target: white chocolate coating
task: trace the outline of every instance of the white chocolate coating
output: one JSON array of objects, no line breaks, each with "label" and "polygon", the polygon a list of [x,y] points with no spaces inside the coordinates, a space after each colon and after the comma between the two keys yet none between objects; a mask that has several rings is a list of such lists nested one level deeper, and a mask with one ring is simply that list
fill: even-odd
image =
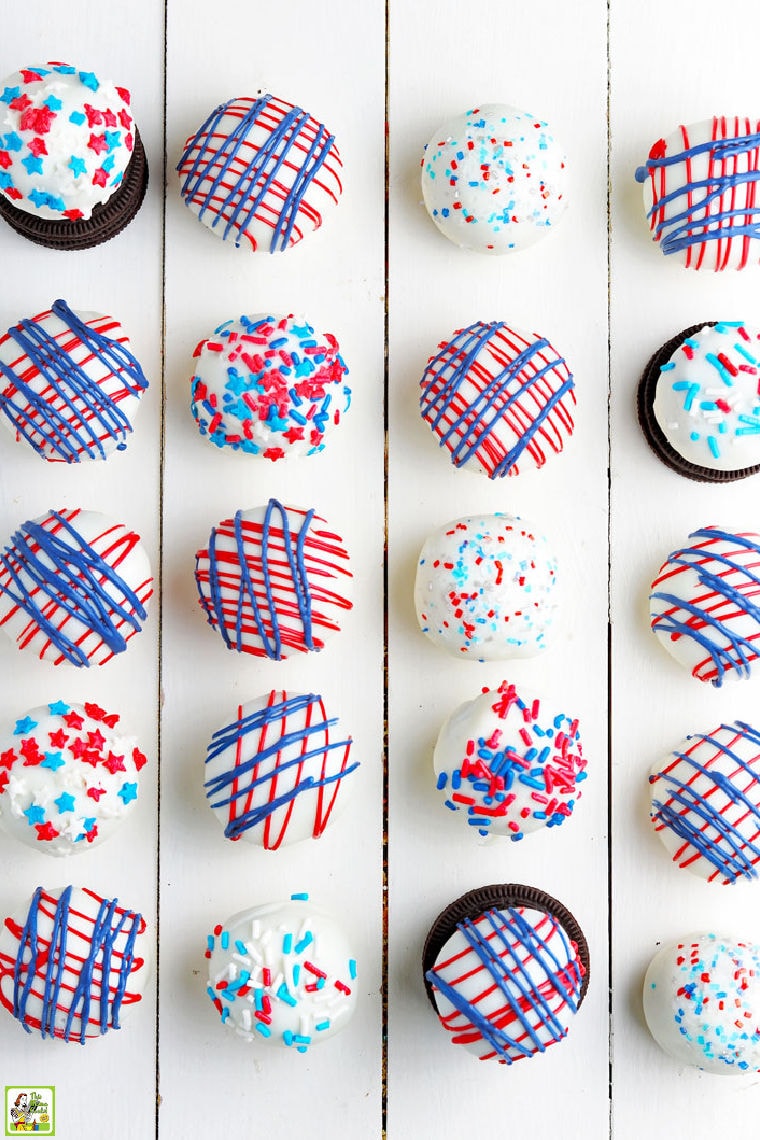
[{"label": "white chocolate coating", "polygon": [[0,85],[0,152],[4,157],[0,164],[0,191],[15,208],[42,218],[61,222],[89,219],[95,206],[106,202],[120,185],[134,149],[135,134],[129,103],[129,92],[88,72],[64,64],[50,63],[43,67],[31,66],[8,76]]},{"label": "white chocolate coating", "polygon": [[301,1054],[345,1028],[356,1006],[356,958],[343,931],[331,916],[303,897],[294,896],[287,902],[255,906],[232,917],[223,925],[217,926],[208,939],[208,994],[226,1026],[246,1041],[260,1040],[269,1045],[290,1047]]},{"label": "white chocolate coating", "polygon": [[726,678],[748,678],[757,655],[760,636],[760,586],[760,536],[749,531],[735,532],[715,526],[708,526],[692,533],[684,546],[670,554],[652,584],[650,595],[651,627],[663,647],[696,678],[720,686]]},{"label": "white chocolate coating", "polygon": [[0,734],[0,826],[13,837],[45,854],[66,856],[99,844],[115,830],[123,818],[132,811],[138,797],[139,773],[147,760],[132,738],[117,727],[119,715],[109,714],[95,704],[71,704],[60,701],[33,709],[17,721],[13,729]]},{"label": "white chocolate coating", "polygon": [[104,899],[88,888],[67,887],[48,890],[38,887],[26,912],[7,917],[0,931],[0,1004],[31,1033],[83,1044],[89,1039],[121,1027],[122,1018],[131,1005],[140,1002],[146,982],[150,943],[143,916],[122,906],[116,898]]},{"label": "white chocolate coating", "polygon": [[546,124],[525,111],[503,104],[485,104],[445,121],[426,145],[422,161],[422,192],[426,208],[439,230],[458,246],[481,253],[502,254],[526,248],[545,236],[560,220],[567,205],[567,175],[565,155]]},{"label": "white chocolate coating", "polygon": [[760,121],[740,116],[715,116],[694,124],[683,125],[652,145],[646,164],[636,170],[635,179],[642,184],[644,205],[653,240],[659,243],[661,251],[689,268],[719,271],[756,265],[760,259],[758,179],[760,175]]},{"label": "white chocolate coating", "polygon": [[244,97],[230,100],[216,108],[188,141],[178,166],[181,196],[190,210],[220,238],[253,251],[276,252],[290,248],[322,224],[323,216],[336,206],[342,193],[342,163],[333,137],[325,127],[302,109],[267,93],[257,98]]},{"label": "white chocolate coating", "polygon": [[505,513],[456,519],[429,535],[419,557],[414,592],[416,611],[421,630],[437,645],[455,655],[483,661],[532,656],[544,650],[557,610],[556,592],[557,564],[545,537],[536,532],[530,523]]},{"label": "white chocolate coating", "polygon": [[72,509],[52,512],[24,524],[0,553],[0,625],[17,645],[56,665],[66,661],[78,666],[105,663],[125,649],[130,638],[142,629],[153,587],[149,561],[139,535],[98,512]]},{"label": "white chocolate coating", "polygon": [[643,991],[644,1012],[650,1032],[661,1048],[678,1062],[720,1075],[737,1075],[760,1070],[760,947],[707,932],[663,945],[653,958],[646,972]]},{"label": "white chocolate coating", "polygon": [[323,450],[325,435],[340,423],[350,404],[350,391],[345,380],[348,371],[334,335],[317,332],[306,320],[289,315],[270,315],[262,313],[225,322],[209,337],[200,342],[195,351],[194,375],[191,380],[191,409],[201,434],[219,448],[229,448],[272,460],[312,454]]},{"label": "white chocolate coating", "polygon": [[524,905],[507,908],[491,908],[479,917],[458,925],[438,954],[433,968],[427,975],[442,1026],[451,1036],[451,1040],[482,1060],[495,1059],[506,1065],[537,1055],[566,1037],[580,1003],[584,970],[576,947],[557,918]]},{"label": "white chocolate coating", "polygon": [[655,830],[675,864],[708,881],[730,884],[742,878],[757,879],[756,867],[760,860],[760,733],[746,722],[737,722],[721,725],[709,732],[690,735],[663,761],[653,765],[649,779],[651,796],[650,818]]},{"label": "white chocolate coating", "polygon": [[322,835],[345,800],[344,780],[359,765],[350,759],[352,740],[339,731],[337,719],[328,715],[320,695],[273,691],[237,707],[235,718],[215,732],[208,747],[205,768],[205,790],[210,807],[230,840],[241,839],[269,850]]},{"label": "white chocolate coating", "polygon": [[456,708],[439,732],[433,758],[436,786],[446,806],[457,813],[473,833],[510,837],[514,842],[538,828],[560,826],[572,813],[587,772],[576,720],[563,714],[555,715],[541,708],[541,702],[504,681],[497,690],[488,690]]},{"label": "white chocolate coating", "polygon": [[760,463],[760,394],[757,389],[760,372],[760,332],[740,322],[719,322],[713,326],[705,326],[697,333],[690,335],[662,367],[657,383],[653,409],[656,420],[670,445],[688,462],[717,471],[737,471]]}]

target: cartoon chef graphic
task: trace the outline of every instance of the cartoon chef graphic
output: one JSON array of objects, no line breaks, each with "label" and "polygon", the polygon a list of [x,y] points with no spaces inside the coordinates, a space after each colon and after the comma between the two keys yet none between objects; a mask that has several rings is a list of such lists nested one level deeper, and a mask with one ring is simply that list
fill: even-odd
[{"label": "cartoon chef graphic", "polygon": [[27,1125],[32,1124],[27,1093],[21,1092],[17,1096],[13,1105],[10,1110],[10,1115],[12,1123],[12,1127],[18,1132],[23,1132],[27,1131]]}]

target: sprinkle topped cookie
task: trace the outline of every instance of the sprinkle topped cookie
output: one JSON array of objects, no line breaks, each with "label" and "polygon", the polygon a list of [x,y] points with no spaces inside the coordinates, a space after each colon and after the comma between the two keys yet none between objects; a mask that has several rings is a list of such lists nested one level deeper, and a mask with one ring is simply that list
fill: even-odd
[{"label": "sprinkle topped cookie", "polygon": [[51,309],[12,327],[0,340],[0,417],[18,439],[24,441],[46,460],[73,463],[88,459],[105,459],[112,451],[125,449],[132,429],[132,420],[148,382],[138,361],[129,350],[129,341],[118,321],[109,316],[74,312],[63,300],[56,301]]},{"label": "sprinkle topped cookie", "polygon": [[760,332],[743,322],[711,322],[688,328],[668,342],[651,358],[642,376],[638,391],[639,420],[648,442],[659,459],[680,474],[702,482],[725,482],[748,476],[760,470]]},{"label": "sprinkle topped cookie", "polygon": [[427,143],[422,160],[422,189],[425,206],[438,229],[458,246],[483,253],[502,254],[528,247],[552,230],[566,209],[567,176],[565,155],[546,124],[527,112],[503,104],[485,104],[446,121]]},{"label": "sprinkle topped cookie", "polygon": [[103,898],[91,890],[68,886],[60,890],[36,889],[25,915],[7,917],[0,932],[0,1004],[30,1033],[85,1044],[87,1040],[121,1028],[121,1018],[129,1006],[140,1002],[147,977],[146,958],[149,948],[144,917],[119,905],[118,899]]},{"label": "sprinkle topped cookie", "polygon": [[650,818],[655,830],[675,864],[711,882],[731,884],[741,879],[756,879],[760,853],[760,733],[744,721],[721,725],[709,733],[696,733],[686,738],[667,759],[654,765],[649,778],[651,797]]},{"label": "sprinkle topped cookie", "polygon": [[320,695],[274,691],[239,706],[234,720],[214,733],[207,751],[205,767],[205,790],[210,807],[223,826],[225,836],[232,841],[242,839],[270,850],[309,838],[319,838],[331,821],[344,780],[359,766],[350,760],[352,740],[337,730],[337,718],[329,718]]},{"label": "sprinkle topped cookie", "polygon": [[236,98],[216,108],[192,137],[188,138],[178,166],[181,196],[190,210],[219,237],[251,250],[274,252],[288,249],[322,224],[324,213],[336,205],[342,193],[342,162],[332,134],[319,122],[297,106],[266,93],[256,98]]},{"label": "sprinkle topped cookie", "polygon": [[545,539],[528,522],[499,511],[495,514],[457,519],[433,532],[425,541],[418,562],[414,593],[417,616],[421,629],[433,642],[455,655],[483,661],[532,656],[544,650],[556,613],[557,563]]},{"label": "sprinkle topped cookie", "polygon": [[650,598],[651,628],[664,648],[696,678],[720,686],[726,678],[748,678],[760,647],[760,536],[751,532],[733,532],[709,525],[691,534],[687,545],[673,552],[661,568],[651,587]]},{"label": "sprinkle topped cookie", "polygon": [[680,127],[667,137],[654,142],[645,165],[637,169],[635,178],[643,187],[645,209],[652,234],[664,254],[672,255],[686,267],[717,270],[738,269],[757,264],[760,258],[760,197],[757,193],[760,176],[760,121],[748,118],[716,116],[711,119]]},{"label": "sprinkle topped cookie", "polygon": [[345,380],[348,370],[340,354],[338,342],[332,334],[318,333],[304,318],[258,314],[229,321],[217,328],[213,336],[201,341],[195,349],[195,371],[191,381],[191,409],[201,434],[219,448],[227,448],[270,459],[312,454],[324,450],[326,433],[339,424],[350,403],[350,391]]},{"label": "sprinkle topped cookie", "polygon": [[[129,92],[92,73],[60,62],[20,69],[0,83],[0,201],[5,218],[27,238],[58,248],[86,247],[112,236],[129,222],[141,204],[147,182],[147,167],[131,113]],[[106,214],[102,212],[107,203],[118,203],[118,208]],[[52,227],[34,223],[53,223]]]},{"label": "sprinkle topped cookie", "polygon": [[760,1072],[760,946],[710,933],[698,934],[664,945],[653,958],[646,973],[643,992],[644,1013],[650,1032],[661,1048],[678,1062],[718,1075],[737,1075]]},{"label": "sprinkle topped cookie", "polygon": [[122,818],[132,810],[138,798],[139,774],[147,760],[134,741],[118,727],[119,715],[107,713],[95,703],[75,704],[59,701],[33,709],[17,720],[13,729],[0,735],[0,823],[10,835],[46,854],[69,855],[99,844],[113,832]]},{"label": "sprinkle topped cookie", "polygon": [[421,381],[420,412],[457,467],[466,467],[485,473],[491,479],[518,474],[524,465],[542,467],[550,454],[561,452],[574,427],[575,390],[573,378],[565,361],[545,337],[514,331],[501,321],[479,322],[455,332],[451,340],[439,343],[439,351],[429,359]]},{"label": "sprinkle topped cookie", "polygon": [[126,649],[128,640],[142,629],[154,587],[147,554],[137,533],[97,512],[68,509],[52,512],[23,524],[0,554],[0,625],[20,649],[28,649],[38,657],[56,665],[66,661],[77,666],[101,665]]},{"label": "sprinkle topped cookie", "polygon": [[348,554],[340,537],[327,529],[327,525],[314,511],[284,506],[272,498],[265,506],[243,511],[213,527],[207,547],[197,552],[195,573],[200,602],[209,624],[218,630],[228,649],[280,661],[296,652],[320,651],[329,636],[339,630],[342,613],[353,608],[348,596],[352,578]]},{"label": "sprinkle topped cookie", "polygon": [[586,762],[582,753],[577,719],[543,710],[539,700],[519,695],[515,686],[505,681],[494,691],[486,689],[478,697],[459,706],[442,726],[436,743],[433,760],[437,788],[447,808],[459,814],[471,830],[482,836],[499,835],[518,841],[535,829],[560,826],[572,813],[586,777]]},{"label": "sprinkle topped cookie", "polygon": [[208,962],[208,995],[226,1027],[246,1041],[257,1041],[303,1053],[342,1030],[353,1015],[357,993],[357,960],[342,929],[331,916],[310,902],[307,894],[297,894],[287,902],[255,906],[216,926],[208,937],[206,955]]}]

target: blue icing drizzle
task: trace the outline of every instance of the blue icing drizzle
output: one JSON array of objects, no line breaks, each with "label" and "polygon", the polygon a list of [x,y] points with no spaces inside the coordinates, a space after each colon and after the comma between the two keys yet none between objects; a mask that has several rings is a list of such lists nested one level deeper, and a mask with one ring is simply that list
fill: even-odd
[{"label": "blue icing drizzle", "polygon": [[216,212],[212,228],[224,218],[223,240],[236,231],[235,246],[241,246],[240,237],[265,201],[269,210],[275,202],[269,192],[284,163],[289,160],[298,166],[293,183],[282,199],[279,215],[274,219],[270,252],[287,249],[301,202],[325,161],[335,138],[320,124],[304,156],[292,154],[296,141],[302,139],[302,130],[311,117],[297,106],[288,110],[266,140],[251,156],[240,173],[236,173],[228,189],[224,184],[231,174],[231,167],[240,155],[250,131],[259,116],[270,104],[273,96],[263,95],[257,99],[216,150],[214,136],[231,103],[225,103],[216,108],[188,143],[178,170],[197,146],[197,153],[182,183],[181,192],[187,203],[200,194],[200,218],[208,208]]},{"label": "blue icing drizzle", "polygon": [[[24,380],[24,371],[15,371],[0,359],[0,373],[12,384],[12,390],[0,393],[0,409],[15,430],[42,456],[48,451],[65,462],[78,462],[84,456],[106,458],[102,437],[116,440],[119,449],[126,447],[125,439],[132,429],[128,417],[119,406],[87,372],[86,366],[77,364],[61,347],[58,341],[33,320],[23,320],[8,333],[41,376],[52,395],[46,398],[37,390],[39,386]],[[52,305],[52,311],[90,354],[96,356],[116,374],[126,391],[136,396],[148,387],[148,382],[136,358],[120,343],[92,329],[79,318],[62,299]],[[16,393],[24,397],[25,405],[20,407],[13,399]],[[62,406],[53,406],[56,399]]]}]

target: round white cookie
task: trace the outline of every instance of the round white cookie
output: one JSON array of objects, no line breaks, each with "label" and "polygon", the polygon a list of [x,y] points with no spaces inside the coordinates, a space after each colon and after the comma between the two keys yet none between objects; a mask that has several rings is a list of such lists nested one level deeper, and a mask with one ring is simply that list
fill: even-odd
[{"label": "round white cookie", "polygon": [[457,246],[482,253],[502,254],[526,248],[545,236],[559,221],[567,206],[567,172],[565,155],[546,123],[525,111],[503,104],[485,104],[445,121],[426,145],[422,160],[422,190],[425,206],[438,229]]},{"label": "round white cookie", "polygon": [[530,523],[505,513],[456,519],[433,532],[425,541],[418,562],[414,592],[417,617],[422,631],[437,645],[455,655],[481,661],[533,656],[544,650],[556,615],[557,563],[545,537],[534,530]]},{"label": "round white cookie", "polygon": [[246,1041],[260,1040],[268,1044],[289,1047],[301,1053],[339,1032],[350,1020],[356,1004],[356,957],[344,932],[331,916],[309,902],[308,895],[294,895],[286,902],[255,906],[216,926],[207,941],[208,994],[225,1025]]},{"label": "round white cookie", "polygon": [[664,1051],[677,1061],[715,1074],[732,1075],[760,1071],[760,946],[725,938],[713,933],[694,935],[663,945],[653,958],[645,975],[643,995],[645,1017],[651,1034]]}]

